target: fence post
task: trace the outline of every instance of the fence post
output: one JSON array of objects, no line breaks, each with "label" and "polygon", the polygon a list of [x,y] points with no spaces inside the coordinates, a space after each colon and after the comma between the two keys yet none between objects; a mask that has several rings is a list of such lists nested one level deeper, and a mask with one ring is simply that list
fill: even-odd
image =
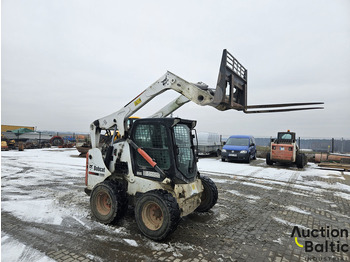
[{"label": "fence post", "polygon": [[332,138],[332,147],[331,152],[334,153],[334,138]]}]

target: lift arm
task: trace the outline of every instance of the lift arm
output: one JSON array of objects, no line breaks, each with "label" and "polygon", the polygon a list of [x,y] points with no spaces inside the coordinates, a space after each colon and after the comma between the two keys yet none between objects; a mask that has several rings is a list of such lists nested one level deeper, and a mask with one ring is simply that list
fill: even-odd
[{"label": "lift arm", "polygon": [[[154,98],[160,94],[168,90],[174,90],[186,98],[179,97],[178,106],[174,105],[172,111],[173,111],[183,104],[191,100],[197,104],[202,106],[206,105],[210,105],[214,97],[208,90],[204,90],[194,84],[190,83],[170,72],[167,72],[153,84],[132,100],[120,110],[107,116],[94,121],[90,126],[91,142],[93,148],[98,147],[99,143],[99,138],[101,130],[107,130],[112,129],[116,125],[121,135],[124,136],[127,129],[126,123],[128,118],[136,112]],[[187,97],[188,101],[185,101]]]},{"label": "lift arm", "polygon": [[179,96],[179,97],[172,101],[154,114],[149,117],[152,118],[159,118],[166,117],[179,108],[190,101],[191,100],[182,95]]},{"label": "lift arm", "polygon": [[[247,105],[247,70],[224,48],[221,62],[216,89],[209,89],[207,85],[190,83],[183,79],[168,71],[154,83],[118,111],[95,121],[90,126],[92,148],[98,147],[100,134],[101,130],[110,130],[116,127],[124,138],[127,131],[127,119],[154,98],[160,94],[168,90],[173,90],[181,94],[179,97],[150,117],[165,117],[186,103],[192,101],[199,105],[204,106],[208,105],[222,111],[233,109],[241,111],[245,113],[262,113],[317,109],[323,109],[323,107],[299,107],[299,106],[324,104],[321,102],[297,103],[281,104],[259,105]],[[265,108],[275,108],[265,110]],[[260,109],[258,110],[249,110],[251,109]],[[292,108],[284,108],[286,107],[294,107]]]}]

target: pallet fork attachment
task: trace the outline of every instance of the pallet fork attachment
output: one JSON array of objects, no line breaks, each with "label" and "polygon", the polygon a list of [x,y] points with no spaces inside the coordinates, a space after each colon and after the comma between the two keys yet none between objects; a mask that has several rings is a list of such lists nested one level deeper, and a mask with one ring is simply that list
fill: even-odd
[{"label": "pallet fork attachment", "polygon": [[[318,105],[325,104],[322,102],[290,103],[280,104],[252,105],[247,105],[247,69],[242,66],[235,57],[234,57],[224,48],[222,57],[214,99],[211,105],[220,110],[236,109],[245,113],[261,113],[280,112],[304,110],[319,109],[323,109],[323,107],[301,107],[299,106],[314,105]],[[267,108],[277,108],[275,109],[266,109]],[[284,108],[286,107],[294,107],[292,108]],[[260,109],[258,110],[250,110],[252,109]]]}]

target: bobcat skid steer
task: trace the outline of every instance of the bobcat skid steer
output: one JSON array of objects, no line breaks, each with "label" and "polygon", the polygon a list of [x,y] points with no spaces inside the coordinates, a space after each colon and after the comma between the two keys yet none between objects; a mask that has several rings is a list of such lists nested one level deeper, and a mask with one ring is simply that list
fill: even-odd
[{"label": "bobcat skid steer", "polygon": [[270,152],[267,153],[266,158],[266,162],[268,165],[272,165],[277,162],[287,164],[295,164],[299,168],[303,168],[307,163],[307,158],[305,154],[301,152],[296,142],[296,136],[295,132],[291,132],[289,130],[286,132],[278,132],[276,139],[272,139],[270,143]]},{"label": "bobcat skid steer", "polygon": [[[249,114],[248,109],[255,108],[285,106],[297,106],[316,103],[304,103],[281,105],[253,106],[247,106],[247,71],[231,54],[224,50],[216,89],[211,89],[203,83],[194,84],[190,83],[170,72],[166,73],[148,88],[118,111],[93,122],[90,126],[92,148],[88,152],[86,160],[85,192],[90,196],[90,204],[92,213],[96,220],[105,224],[114,223],[124,215],[129,205],[133,206],[135,211],[135,219],[139,229],[148,238],[159,241],[165,238],[175,230],[181,217],[185,216],[195,211],[200,212],[205,212],[209,210],[216,204],[218,197],[218,191],[216,185],[210,178],[200,175],[197,168],[197,158],[195,152],[194,136],[196,121],[166,117],[182,105],[190,101],[202,106],[212,106],[222,111],[230,109],[241,110]],[[136,119],[132,124],[128,123],[129,117],[158,95],[168,90],[174,90],[180,94],[178,98],[148,118]],[[109,145],[100,146],[100,139],[102,130],[109,136]],[[313,109],[307,108],[253,111],[253,113]],[[117,132],[121,135],[116,139]]]}]

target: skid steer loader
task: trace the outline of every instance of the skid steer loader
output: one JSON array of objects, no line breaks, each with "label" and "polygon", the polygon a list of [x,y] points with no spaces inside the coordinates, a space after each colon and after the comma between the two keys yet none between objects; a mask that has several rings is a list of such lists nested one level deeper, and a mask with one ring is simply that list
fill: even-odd
[{"label": "skid steer loader", "polygon": [[[118,111],[95,121],[90,126],[91,142],[92,146],[87,155],[86,162],[85,191],[90,197],[90,205],[93,216],[100,222],[105,224],[114,223],[124,215],[129,205],[133,206],[135,211],[135,219],[139,229],[148,238],[159,241],[165,238],[175,230],[181,217],[185,216],[195,211],[204,212],[209,210],[216,204],[218,197],[218,191],[215,184],[210,178],[200,175],[197,168],[195,150],[194,136],[196,121],[177,118],[167,118],[167,116],[187,102],[191,101],[201,106],[212,106],[221,111],[232,109],[240,110],[246,113],[278,112],[322,108],[315,107],[248,111],[255,108],[271,108],[289,106],[314,105],[323,103],[302,103],[247,106],[247,70],[228,52],[224,49],[216,89],[211,89],[203,83],[190,83],[170,72],[167,72],[139,95]],[[136,120],[128,126],[128,118],[155,97],[167,90],[174,90],[181,95],[150,117]],[[110,137],[109,144],[99,147],[102,130]],[[121,137],[115,140],[117,129]]]},{"label": "skid steer loader", "polygon": [[296,133],[289,130],[286,132],[278,132],[276,139],[271,139],[270,146],[270,152],[267,153],[266,158],[266,163],[269,165],[273,165],[274,163],[295,164],[299,168],[303,168],[307,163],[307,158],[305,154],[301,152],[301,151],[297,144],[296,137]]}]

